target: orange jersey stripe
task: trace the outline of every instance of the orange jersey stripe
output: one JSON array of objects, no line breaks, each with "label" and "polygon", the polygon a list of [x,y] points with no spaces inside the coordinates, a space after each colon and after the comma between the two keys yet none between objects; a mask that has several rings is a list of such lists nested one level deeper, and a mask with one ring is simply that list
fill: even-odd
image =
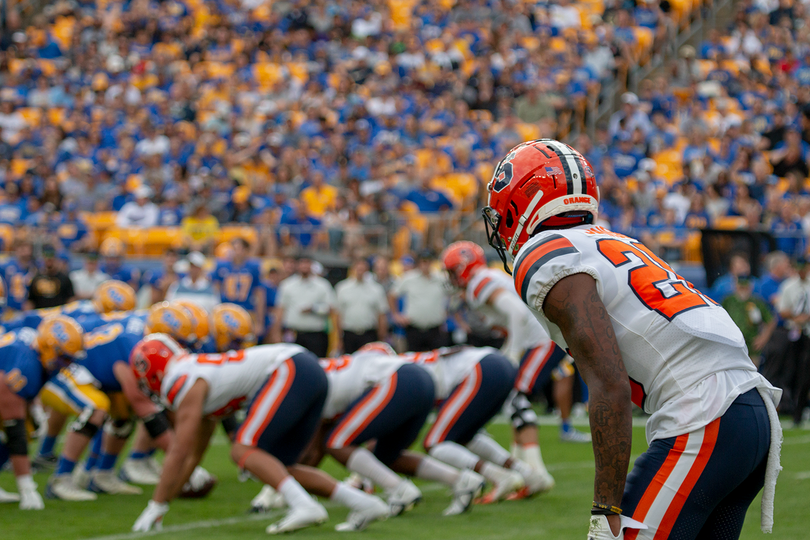
[{"label": "orange jersey stripe", "polygon": [[491,282],[491,278],[487,277],[488,278],[485,278],[478,284],[474,290],[473,294],[473,298],[478,298],[478,297],[485,286]]},{"label": "orange jersey stripe", "polygon": [[[659,493],[674,469],[686,446],[689,435],[684,434],[677,437],[674,446],[669,452],[662,466],[657,473],[643,495],[634,512],[632,518],[638,521],[643,522],[648,512]],[[627,529],[624,536],[625,540],[636,540],[639,530],[637,529]]]},{"label": "orange jersey stripe", "polygon": [[521,260],[520,265],[515,274],[514,279],[516,291],[520,294],[523,289],[523,283],[529,270],[533,264],[549,253],[557,249],[566,248],[573,248],[572,243],[563,236],[541,244],[528,254]]},{"label": "orange jersey stripe", "polygon": [[167,394],[167,401],[173,405],[177,395],[189,377],[187,375],[183,375],[177,379],[170,389]]},{"label": "orange jersey stripe", "polygon": [[662,540],[668,538],[686,501],[706,466],[713,452],[718,437],[720,417],[704,427],[704,437],[697,457],[686,477],[678,490],[664,516],[653,540]]}]

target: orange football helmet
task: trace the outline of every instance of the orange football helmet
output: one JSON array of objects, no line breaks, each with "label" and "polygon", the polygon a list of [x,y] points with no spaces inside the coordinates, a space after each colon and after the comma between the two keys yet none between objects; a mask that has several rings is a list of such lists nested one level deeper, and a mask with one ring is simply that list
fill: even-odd
[{"label": "orange football helmet", "polygon": [[566,144],[550,139],[540,139],[515,146],[498,165],[488,186],[488,205],[483,212],[488,241],[498,253],[507,271],[511,273],[507,259],[515,257],[520,249],[533,234],[544,228],[559,228],[596,222],[600,196],[592,167],[580,153]]},{"label": "orange football helmet", "polygon": [[448,273],[452,284],[462,288],[466,287],[476,269],[482,268],[486,267],[486,258],[483,249],[475,243],[467,241],[462,241],[454,243],[447,247],[441,256],[442,263],[445,269]]}]

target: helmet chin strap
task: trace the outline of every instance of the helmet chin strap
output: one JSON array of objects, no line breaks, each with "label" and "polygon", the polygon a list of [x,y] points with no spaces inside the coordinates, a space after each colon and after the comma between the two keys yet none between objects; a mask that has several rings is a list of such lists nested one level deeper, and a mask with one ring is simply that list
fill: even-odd
[{"label": "helmet chin strap", "polygon": [[[518,226],[513,237],[508,250],[508,254],[513,258],[515,255],[515,250],[518,239],[522,232],[527,221],[530,217],[534,210],[540,202],[544,194],[543,190],[539,190],[532,199],[524,212],[520,217],[518,221]],[[533,231],[527,231],[530,233]]]}]

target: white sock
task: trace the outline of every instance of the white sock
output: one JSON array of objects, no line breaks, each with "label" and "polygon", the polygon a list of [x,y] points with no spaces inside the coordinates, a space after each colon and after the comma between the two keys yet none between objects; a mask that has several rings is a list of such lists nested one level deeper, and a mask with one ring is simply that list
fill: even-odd
[{"label": "white sock", "polygon": [[352,510],[358,511],[369,507],[373,502],[374,497],[364,492],[354,488],[343,482],[339,482],[329,498],[331,500]]},{"label": "white sock", "polygon": [[426,480],[437,481],[452,487],[458,480],[460,476],[459,471],[440,461],[429,456],[424,456],[421,461],[416,470],[416,477]]},{"label": "white sock", "polygon": [[530,443],[522,446],[523,461],[535,470],[546,473],[548,472],[542,458],[541,451],[539,445],[534,443]]},{"label": "white sock", "polygon": [[282,495],[290,508],[310,505],[315,504],[314,500],[292,476],[288,476],[280,483],[277,489],[280,494]]},{"label": "white sock", "polygon": [[436,445],[429,450],[429,455],[443,462],[453,466],[459,469],[473,469],[479,460],[478,456],[466,448],[456,443],[446,441]]},{"label": "white sock", "polygon": [[509,452],[501,446],[487,434],[483,433],[479,433],[465,446],[470,450],[482,458],[499,466],[503,466],[510,457]]},{"label": "white sock", "polygon": [[510,452],[513,458],[523,460],[523,455],[522,446],[513,440],[510,448]]},{"label": "white sock", "polygon": [[373,453],[364,448],[357,448],[350,456],[345,466],[351,471],[370,479],[371,481],[385,490],[395,490],[401,481],[400,477],[376,458]]},{"label": "white sock", "polygon": [[503,480],[508,474],[507,470],[499,466],[489,462],[484,462],[479,471],[482,476],[490,482],[494,484],[502,482]]}]

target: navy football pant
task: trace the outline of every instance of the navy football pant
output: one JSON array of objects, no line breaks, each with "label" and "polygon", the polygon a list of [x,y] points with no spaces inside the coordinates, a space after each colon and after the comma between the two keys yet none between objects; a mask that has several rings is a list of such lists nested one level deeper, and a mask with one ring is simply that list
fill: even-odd
[{"label": "navy football pant", "polygon": [[680,436],[653,441],[648,450],[637,459],[628,477],[622,504],[623,513],[648,526],[648,530],[626,530],[624,540],[736,540],[740,534],[747,509],[764,484],[765,472],[770,444],[770,423],[765,405],[758,391],[754,389],[738,397],[724,415],[702,428]]}]

